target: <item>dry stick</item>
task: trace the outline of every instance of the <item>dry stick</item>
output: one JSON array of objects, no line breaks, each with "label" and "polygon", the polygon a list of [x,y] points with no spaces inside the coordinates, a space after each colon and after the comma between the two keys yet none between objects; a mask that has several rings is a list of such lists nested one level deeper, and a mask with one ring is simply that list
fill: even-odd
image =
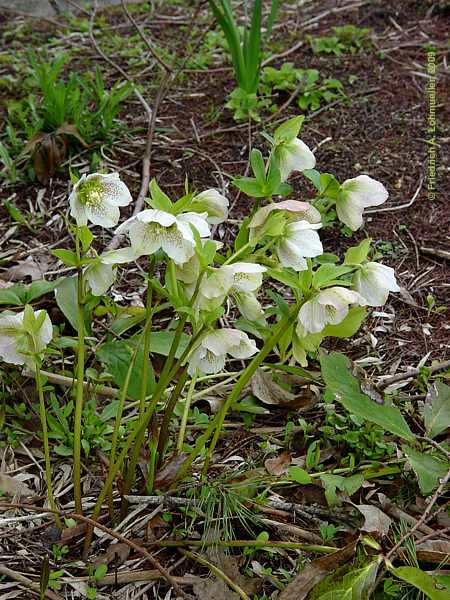
[{"label": "dry stick", "polygon": [[450,470],[449,470],[437,489],[425,510],[421,517],[413,527],[401,537],[399,541],[395,545],[388,553],[386,556],[386,560],[392,560],[393,557],[395,557],[399,550],[406,540],[410,538],[413,533],[418,529],[420,525],[424,524],[427,520],[431,512],[434,505],[443,492],[445,487],[450,479]]},{"label": "dry stick", "polygon": [[[113,537],[128,546],[136,552],[146,558],[162,575],[178,594],[187,600],[191,600],[190,596],[184,592],[170,574],[152,554],[145,549],[134,542],[128,539],[124,536],[88,517],[74,513],[64,513],[64,511],[47,509],[46,513],[53,514],[57,514],[66,519],[70,518],[81,522],[96,528]],[[0,507],[8,509],[13,508],[42,512],[42,508],[35,507],[31,505],[19,503],[12,503],[0,502]]]},{"label": "dry stick", "polygon": [[[61,375],[42,370],[40,370],[40,375],[51,383],[71,388],[76,384],[77,380],[76,378]],[[116,398],[120,391],[119,389],[107,386],[93,384],[89,382],[83,382],[83,387],[85,391],[93,391],[97,394],[110,398]],[[21,374],[25,377],[33,377],[34,373],[28,368],[24,368]]]},{"label": "dry stick", "polygon": [[[40,585],[34,582],[20,573],[13,570],[4,565],[0,564],[0,575],[3,575],[21,584],[39,596],[41,592],[40,589]],[[52,591],[47,589],[45,592],[45,596],[51,600],[64,600],[62,596]]]},{"label": "dry stick", "polygon": [[[394,383],[408,379],[412,378],[420,374],[421,368],[413,368],[406,372],[395,375],[388,378],[379,382],[378,386],[381,390]],[[429,367],[430,374],[443,370],[450,368],[450,360],[448,360],[433,366]]]}]

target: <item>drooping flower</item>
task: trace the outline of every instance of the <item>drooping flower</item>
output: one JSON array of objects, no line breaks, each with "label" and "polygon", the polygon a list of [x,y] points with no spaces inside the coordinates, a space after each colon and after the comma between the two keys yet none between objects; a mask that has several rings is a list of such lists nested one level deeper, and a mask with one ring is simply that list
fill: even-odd
[{"label": "drooping flower", "polygon": [[256,353],[258,349],[254,341],[248,337],[246,333],[235,329],[221,329],[208,334],[203,338],[199,344],[194,350],[188,360],[189,364],[188,371],[191,376],[196,373],[205,374],[211,374],[219,372],[224,368],[227,354],[238,359],[244,359],[248,358]]},{"label": "drooping flower", "polygon": [[306,221],[313,224],[321,223],[321,215],[319,211],[309,203],[295,200],[287,200],[276,203],[271,203],[259,209],[253,217],[249,225],[249,235],[250,241],[257,239],[264,232],[267,221],[273,212],[283,211],[289,217],[289,221]]},{"label": "drooping flower", "polygon": [[95,173],[87,175],[83,175],[75,185],[69,197],[70,213],[79,227],[87,225],[88,220],[95,225],[109,228],[117,225],[120,217],[119,206],[127,206],[132,200],[131,195],[126,185],[121,181],[118,173],[104,174]]},{"label": "drooping flower", "polygon": [[240,292],[233,294],[233,298],[239,311],[245,319],[247,319],[250,321],[256,321],[260,319],[264,316],[264,312],[259,301],[256,296],[254,292]]},{"label": "drooping flower", "polygon": [[98,296],[102,296],[107,292],[114,282],[116,278],[117,269],[117,265],[131,262],[137,258],[135,253],[131,247],[119,249],[105,253],[99,256],[89,264],[85,271],[86,280],[93,295]]},{"label": "drooping flower", "polygon": [[366,305],[364,298],[359,293],[340,286],[336,286],[321,290],[312,298],[303,304],[298,315],[297,335],[301,338],[310,333],[319,333],[329,324],[335,325],[340,323],[347,316],[349,309],[349,305],[353,304]]},{"label": "drooping flower", "polygon": [[399,292],[400,288],[397,283],[394,269],[382,264],[374,262],[369,262],[359,267],[354,276],[354,286],[357,292],[364,298],[367,305],[372,307],[385,305],[390,292]]},{"label": "drooping flower", "polygon": [[116,234],[128,233],[133,250],[137,256],[150,255],[161,249],[176,263],[182,264],[188,261],[195,253],[195,241],[191,226],[195,228],[201,237],[207,237],[210,233],[209,225],[206,220],[207,214],[203,213],[188,212],[175,215],[161,210],[147,209],[130,218],[116,229]]},{"label": "drooping flower", "polygon": [[280,238],[276,245],[276,252],[280,261],[283,266],[290,267],[297,271],[303,271],[307,269],[307,264],[306,257],[315,257],[323,254],[323,247],[319,236],[316,230],[320,228],[322,224],[313,224],[306,221],[298,221],[296,222],[287,224],[284,233]]},{"label": "drooping flower", "polygon": [[267,271],[267,268],[259,264],[247,262],[238,262],[228,265],[232,268],[233,274],[233,278],[232,291],[239,292],[255,292],[261,287],[263,278],[263,273]]},{"label": "drooping flower", "polygon": [[[274,249],[282,265],[300,271],[306,270],[307,266],[306,257],[313,257],[321,255],[324,251],[317,231],[321,226],[321,216],[318,210],[308,203],[297,201],[285,201],[283,202],[270,204],[260,209],[255,215],[249,225],[250,234],[249,239],[254,240],[266,234],[276,238]],[[273,222],[273,232],[269,219],[273,218],[274,211],[285,215],[284,219]]]},{"label": "drooping flower", "polygon": [[[231,265],[228,265],[215,269],[204,277],[200,285],[198,295],[195,304],[195,308],[205,311],[210,311],[221,306],[230,292],[234,281],[234,272]],[[191,288],[193,294],[193,286]]]},{"label": "drooping flower", "polygon": [[281,181],[286,181],[292,172],[297,171],[301,172],[309,169],[313,169],[316,163],[316,160],[314,155],[310,149],[304,142],[297,138],[293,138],[292,140],[283,142],[276,146],[274,153],[281,176]]},{"label": "drooping flower", "polygon": [[[52,323],[45,309],[34,312],[29,305],[23,312],[11,315],[5,315],[0,317],[0,357],[6,362],[19,365],[24,364],[33,366],[33,355],[39,355],[46,347],[53,337]],[[27,311],[29,314],[25,317]]]},{"label": "drooping flower", "polygon": [[381,205],[386,201],[389,195],[383,184],[372,178],[366,175],[360,175],[352,179],[347,179],[341,186],[339,196],[336,202],[336,210],[338,219],[355,232],[363,223],[363,213],[365,208]]},{"label": "drooping flower", "polygon": [[212,188],[202,192],[194,197],[191,204],[191,209],[194,210],[199,209],[199,211],[207,213],[207,221],[211,224],[216,225],[225,221],[228,217],[228,211],[229,203],[228,199],[216,190]]}]

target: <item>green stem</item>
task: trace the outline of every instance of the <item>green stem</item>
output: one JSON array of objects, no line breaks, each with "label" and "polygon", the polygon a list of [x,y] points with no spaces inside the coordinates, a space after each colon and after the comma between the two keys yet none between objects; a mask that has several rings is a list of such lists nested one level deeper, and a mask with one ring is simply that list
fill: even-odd
[{"label": "green stem", "polygon": [[237,400],[243,389],[247,384],[258,368],[297,316],[299,305],[296,305],[290,314],[282,319],[276,326],[271,336],[267,339],[262,348],[245,369],[227,399],[222,406],[218,414],[218,419],[214,434],[205,460],[203,471],[204,476],[207,472],[209,462],[216,445],[226,416],[230,408]]},{"label": "green stem", "polygon": [[196,373],[192,378],[190,383],[185,401],[183,413],[178,437],[177,448],[177,452],[181,453],[184,441],[185,434],[189,412],[190,407],[196,383],[197,379]]},{"label": "green stem", "polygon": [[240,540],[191,540],[158,540],[153,544],[162,547],[181,547],[185,546],[200,547],[214,546],[221,547],[246,547],[261,548],[270,547],[297,550],[302,550],[306,551],[326,554],[330,554],[339,550],[339,548],[328,546],[306,544],[288,541]]},{"label": "green stem", "polygon": [[157,449],[158,463],[159,467],[162,463],[169,436],[169,429],[170,423],[176,404],[183,389],[187,378],[187,369],[184,369],[180,375],[177,383],[172,392],[170,399],[165,408],[164,413],[163,420],[160,427],[158,439],[158,447]]},{"label": "green stem", "polygon": [[[143,359],[139,400],[139,415],[144,414],[145,404],[145,399],[147,394],[148,384],[149,360],[151,331],[152,309],[152,288],[148,283],[146,298],[146,324],[144,332],[143,347]],[[152,273],[154,264],[154,260],[152,256],[149,263],[149,271],[148,276],[150,280]],[[150,320],[150,327],[148,324]]]},{"label": "green stem", "polygon": [[242,255],[248,249],[253,247],[255,245],[251,242],[248,242],[243,246],[235,253],[230,256],[222,265],[223,266],[230,264],[232,262],[236,261],[236,259]]},{"label": "green stem", "polygon": [[[47,488],[47,493],[50,506],[53,511],[57,510],[53,492],[51,473],[50,453],[45,402],[40,370],[38,362],[36,360],[35,371],[35,377],[39,400],[40,410],[40,417],[42,430],[45,462],[45,473]],[[62,524],[59,516],[55,511],[55,520],[58,528],[62,530]]]},{"label": "green stem", "polygon": [[[81,515],[83,514],[81,495],[81,450],[82,428],[82,419],[84,399],[84,391],[83,384],[84,380],[85,358],[85,334],[84,311],[84,278],[81,264],[78,269],[77,304],[77,323],[78,331],[76,385],[75,412],[74,421],[73,477],[75,508],[76,512]],[[81,254],[79,237],[77,228],[76,239],[76,250],[78,261],[81,261]]]}]

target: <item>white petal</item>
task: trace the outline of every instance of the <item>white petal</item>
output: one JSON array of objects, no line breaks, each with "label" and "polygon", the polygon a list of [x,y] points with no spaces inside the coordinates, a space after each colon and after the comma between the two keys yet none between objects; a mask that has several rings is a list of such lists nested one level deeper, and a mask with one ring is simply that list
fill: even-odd
[{"label": "white petal", "polygon": [[[317,297],[304,303],[300,309],[298,319],[306,333],[317,333],[323,330],[328,322],[328,317],[326,307],[318,302]],[[300,336],[300,331],[298,331],[298,335]]]},{"label": "white petal", "polygon": [[355,231],[361,227],[363,223],[363,206],[359,201],[354,199],[349,195],[341,194],[336,202],[336,210],[339,220],[346,225],[353,231]]},{"label": "white petal", "polygon": [[187,241],[177,224],[170,227],[161,229],[159,233],[159,238],[161,242],[161,247],[166,253],[175,263],[182,264],[188,261],[195,254],[195,247],[193,242]]},{"label": "white petal", "polygon": [[303,271],[307,269],[307,263],[301,252],[299,250],[297,246],[289,240],[285,238],[281,240],[278,244],[276,248],[277,254],[281,264],[285,267],[289,267],[299,272]]},{"label": "white petal", "polygon": [[137,257],[136,253],[132,247],[127,247],[123,248],[120,248],[116,250],[110,251],[100,255],[100,261],[106,265],[122,264],[135,261]]},{"label": "white petal", "polygon": [[35,340],[36,350],[38,353],[45,349],[45,348],[53,338],[53,329],[51,321],[49,316],[46,311],[38,310],[40,311],[36,311],[35,316],[38,319],[41,313],[45,312],[45,318],[38,332],[35,333]]},{"label": "white petal", "polygon": [[132,201],[132,197],[126,185],[121,181],[118,173],[112,173],[110,174],[98,176],[104,187],[105,194],[107,195],[108,203],[117,206],[128,206]]},{"label": "white petal", "polygon": [[339,311],[350,304],[358,304],[365,305],[364,298],[359,293],[344,287],[334,286],[320,291],[317,299],[320,304],[325,305],[330,305]]},{"label": "white petal", "polygon": [[149,255],[153,254],[161,248],[162,242],[162,232],[166,231],[165,228],[154,222],[143,222],[139,220],[135,220],[128,225],[128,233],[132,249],[136,254],[136,256]]},{"label": "white petal", "polygon": [[103,296],[107,292],[114,282],[116,273],[116,270],[113,264],[109,264],[98,261],[98,262],[88,267],[85,274],[88,283],[92,293],[95,296]]},{"label": "white petal", "polygon": [[251,321],[255,321],[263,317],[264,313],[260,304],[256,297],[253,293],[248,293],[242,292],[234,295],[234,298],[239,311],[243,316],[245,318]]},{"label": "white petal", "polygon": [[222,296],[225,297],[230,291],[234,281],[234,273],[231,265],[226,265],[216,270],[202,281],[200,289],[203,296],[210,299]]},{"label": "white petal", "polygon": [[389,291],[399,292],[400,289],[397,283],[394,270],[387,266],[372,262],[361,267],[356,273],[354,279],[355,289],[362,295],[369,306],[380,306],[384,305],[388,297]]},{"label": "white petal", "polygon": [[289,224],[286,228],[286,237],[288,241],[296,246],[300,255],[304,257],[315,257],[323,254],[323,247],[319,235],[313,228],[319,225],[314,226],[304,221],[300,221]]},{"label": "white petal", "polygon": [[120,211],[118,207],[110,204],[103,200],[95,204],[90,204],[85,206],[85,212],[88,219],[92,224],[108,228],[116,226],[120,218]]},{"label": "white petal", "polygon": [[194,197],[193,201],[193,205],[198,205],[202,211],[205,211],[208,215],[207,219],[210,224],[219,224],[225,221],[228,217],[228,212],[229,202],[227,198],[214,189],[208,189]]},{"label": "white petal", "polygon": [[353,201],[356,201],[364,208],[372,206],[377,206],[384,203],[387,199],[389,195],[388,192],[382,183],[366,175],[360,175],[355,178],[346,180],[341,186],[347,196],[349,194]]},{"label": "white petal", "polygon": [[186,284],[192,284],[196,283],[200,273],[200,263],[198,258],[195,253],[189,260],[181,265],[175,265],[176,278],[182,282]]},{"label": "white petal", "polygon": [[238,262],[231,264],[234,274],[233,290],[239,292],[254,292],[262,286],[263,274],[267,269],[266,267],[253,263]]},{"label": "white petal", "polygon": [[147,209],[142,211],[134,217],[139,221],[146,223],[154,222],[158,223],[164,227],[169,227],[174,224],[177,220],[175,216],[165,211],[153,209]]},{"label": "white petal", "polygon": [[188,372],[191,376],[197,373],[204,374],[213,374],[222,371],[225,365],[225,354],[217,355],[205,348],[201,345],[193,352],[188,360],[189,363]]},{"label": "white petal", "polygon": [[309,203],[300,201],[291,200],[288,200],[276,203],[271,203],[263,207],[256,212],[249,225],[250,229],[261,227],[264,223],[271,212],[275,210],[281,210],[293,213],[298,220],[305,220],[311,223],[320,223],[321,219],[321,215],[319,211]]},{"label": "white petal", "polygon": [[247,359],[259,351],[254,340],[249,338],[245,332],[233,329],[229,329],[227,330],[222,330],[227,332],[229,338],[227,352],[235,358],[242,359]]},{"label": "white petal", "polygon": [[75,185],[70,195],[69,196],[70,214],[75,220],[79,227],[87,225],[87,217],[84,205],[79,201],[78,194],[78,189],[81,184],[86,180],[86,175],[83,175],[78,181]]},{"label": "white petal", "polygon": [[282,181],[285,181],[293,171],[302,171],[314,168],[316,161],[314,155],[306,144],[298,138],[295,138],[287,143],[282,144],[276,149],[275,153],[280,171]]},{"label": "white petal", "polygon": [[202,213],[188,212],[187,213],[183,213],[177,216],[178,221],[195,227],[201,237],[208,237],[210,234],[210,229],[207,220],[207,212]]}]

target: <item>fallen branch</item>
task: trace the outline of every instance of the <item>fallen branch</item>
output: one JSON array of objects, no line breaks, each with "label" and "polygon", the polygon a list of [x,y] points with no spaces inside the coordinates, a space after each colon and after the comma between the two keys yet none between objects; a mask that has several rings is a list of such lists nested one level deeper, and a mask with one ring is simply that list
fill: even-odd
[{"label": "fallen branch", "polygon": [[[19,583],[25,587],[39,596],[41,592],[39,584],[34,582],[20,573],[11,569],[4,565],[0,564],[0,575],[3,575]],[[45,596],[51,600],[64,600],[62,596],[51,590],[47,589],[45,592]]]},{"label": "fallen branch", "polygon": [[[392,384],[408,379],[412,378],[420,374],[422,368],[413,368],[409,370],[409,371],[388,377],[385,379],[380,378],[378,385],[379,389],[383,389]],[[450,360],[448,360],[428,368],[431,374],[450,368]]]}]

